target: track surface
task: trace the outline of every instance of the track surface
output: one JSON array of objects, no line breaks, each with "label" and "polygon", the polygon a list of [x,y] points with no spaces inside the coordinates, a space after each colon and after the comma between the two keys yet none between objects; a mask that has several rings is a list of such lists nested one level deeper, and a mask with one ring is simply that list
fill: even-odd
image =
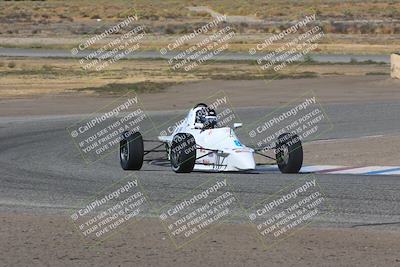
[{"label": "track surface", "polygon": [[[83,161],[65,129],[83,116],[73,116],[54,116],[6,118],[0,118],[0,211],[25,211],[35,213],[53,213],[68,214],[70,208],[74,208],[82,201],[95,194],[105,187],[129,174],[121,170],[116,152],[93,164],[87,166]],[[319,225],[361,227],[365,226],[391,228],[397,228],[400,224],[400,176],[323,175],[318,173],[317,178],[334,211],[320,222]],[[398,134],[400,130],[400,122],[397,117],[400,112],[400,103],[386,103],[384,104],[333,104],[325,106],[327,113],[334,125],[333,130],[318,138],[322,139],[366,136],[380,134]],[[177,175],[166,167],[145,165],[142,171],[135,173],[140,179],[154,207],[159,207],[188,192],[213,176],[222,176],[223,174],[194,173]],[[226,174],[244,206],[249,207],[254,203],[273,194],[303,175],[285,175],[273,172],[260,174],[244,174],[232,173]],[[254,118],[265,114],[271,109],[261,108],[240,108],[236,111],[244,123],[251,123]],[[166,121],[172,112],[151,112],[150,115],[155,122]],[[243,143],[249,140],[243,139]]]},{"label": "track surface", "polygon": [[[72,55],[70,50],[51,49],[5,48],[0,48],[0,56],[5,57],[39,57],[44,58],[48,57],[57,58],[81,58],[87,56],[94,51],[82,51],[77,55]],[[390,63],[390,57],[385,55],[335,55],[327,54],[315,55],[311,54],[311,58],[316,61],[319,62],[348,63],[355,59],[360,62],[370,60],[376,62]],[[126,55],[126,58],[131,59],[158,59],[162,58],[169,59],[177,55],[177,53],[168,53],[167,55],[163,55],[157,51],[144,51]],[[213,57],[216,60],[255,60],[264,55],[249,55],[249,53],[244,53],[238,52],[234,53],[224,52]]]}]

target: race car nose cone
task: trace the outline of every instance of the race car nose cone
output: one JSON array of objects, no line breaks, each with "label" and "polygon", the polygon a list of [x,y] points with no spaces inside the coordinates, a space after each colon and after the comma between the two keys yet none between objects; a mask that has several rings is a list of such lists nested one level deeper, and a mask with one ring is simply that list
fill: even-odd
[{"label": "race car nose cone", "polygon": [[231,153],[232,159],[232,165],[239,170],[251,170],[255,169],[256,164],[254,158],[253,153],[251,152],[237,152],[232,154]]}]

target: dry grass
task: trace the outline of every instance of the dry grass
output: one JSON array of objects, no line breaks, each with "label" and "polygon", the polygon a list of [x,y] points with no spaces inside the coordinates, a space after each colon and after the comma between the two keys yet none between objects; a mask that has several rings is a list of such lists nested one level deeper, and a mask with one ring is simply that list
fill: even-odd
[{"label": "dry grass", "polygon": [[[133,14],[138,14],[149,27],[150,31],[166,34],[178,34],[191,32],[197,25],[210,20],[210,14],[196,13],[186,8],[190,6],[207,6],[215,11],[229,15],[251,16],[274,23],[261,25],[254,25],[243,22],[235,26],[238,32],[251,32],[268,33],[277,32],[288,26],[288,21],[298,20],[307,14],[316,13],[326,33],[381,34],[389,34],[400,33],[400,27],[398,22],[390,20],[400,18],[400,0],[382,0],[368,1],[354,0],[350,2],[338,0],[327,0],[323,1],[305,0],[293,1],[289,0],[277,1],[265,1],[261,0],[245,1],[239,1],[223,0],[219,1],[205,0],[201,1],[185,0],[152,1],[142,0],[131,1],[127,0],[116,0],[112,1],[100,0],[79,1],[75,0],[65,1],[49,0],[47,1],[1,1],[0,6],[0,23],[5,27],[1,27],[0,33],[10,35],[27,34],[36,35],[57,34],[55,33],[85,34],[92,33],[106,25],[114,23]],[[96,19],[101,19],[102,23],[96,23]],[[365,19],[369,22],[360,22]],[[376,20],[385,20],[382,23]]]},{"label": "dry grass", "polygon": [[[316,52],[331,53],[385,54],[400,50],[400,45],[398,41],[400,34],[400,0],[381,0],[367,1],[355,0],[351,1],[331,0],[320,1],[308,0],[293,1],[289,0],[277,1],[264,1],[260,0],[246,1],[235,1],[227,0],[215,1],[207,0],[201,1],[155,0],[151,1],[143,0],[132,1],[126,0],[117,0],[113,1],[99,0],[80,1],[76,0],[65,1],[53,0],[45,1],[0,1],[0,46],[5,47],[40,48],[51,48],[70,49],[77,46],[81,40],[102,32],[130,15],[139,15],[140,21],[135,24],[142,24],[146,26],[147,35],[142,44],[141,50],[158,50],[180,36],[191,32],[211,20],[210,14],[193,12],[188,9],[189,6],[207,6],[215,11],[231,16],[248,16],[264,20],[264,23],[257,23],[237,22],[230,26],[237,32],[227,51],[246,51],[272,34],[279,32],[288,27],[295,21],[302,18],[307,14],[316,13],[319,23],[326,35]],[[98,45],[91,48],[96,48],[103,43],[98,41]],[[180,48],[188,48],[189,44]]]},{"label": "dry grass", "polygon": [[339,0],[327,0],[323,1],[305,0],[293,1],[289,0],[275,1],[264,1],[260,0],[246,1],[241,0],[237,1],[225,0],[216,1],[208,0],[197,1],[189,0],[154,0],[150,1],[142,0],[131,1],[127,0],[115,0],[111,2],[104,0],[89,0],[84,2],[76,0],[64,1],[54,0],[46,1],[5,1],[1,3],[2,10],[1,14],[6,18],[12,16],[18,20],[39,21],[44,19],[53,20],[68,19],[72,20],[107,19],[117,19],[124,18],[136,10],[144,19],[161,20],[170,18],[203,17],[208,15],[202,13],[194,13],[185,8],[189,6],[207,6],[218,12],[230,15],[253,15],[262,19],[275,19],[288,20],[297,19],[307,13],[315,11],[320,18],[348,19],[369,19],[396,18],[400,15],[400,2],[395,0],[380,0],[370,1],[354,0],[350,2]]}]

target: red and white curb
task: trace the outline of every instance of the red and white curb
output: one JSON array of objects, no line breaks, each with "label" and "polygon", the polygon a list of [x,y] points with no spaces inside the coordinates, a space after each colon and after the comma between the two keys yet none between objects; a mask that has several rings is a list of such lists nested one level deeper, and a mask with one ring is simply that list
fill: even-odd
[{"label": "red and white curb", "polygon": [[[364,166],[354,167],[331,165],[311,165],[309,166],[303,166],[300,171],[302,173],[310,173],[333,174],[348,174],[369,175],[400,175],[400,166]],[[276,164],[271,166],[257,166],[256,171],[264,172],[268,172],[279,171],[279,170]]]}]

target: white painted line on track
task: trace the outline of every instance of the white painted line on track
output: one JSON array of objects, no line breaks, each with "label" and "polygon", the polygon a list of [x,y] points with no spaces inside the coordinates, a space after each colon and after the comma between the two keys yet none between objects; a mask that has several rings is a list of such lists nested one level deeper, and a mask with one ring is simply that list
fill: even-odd
[{"label": "white painted line on track", "polygon": [[374,135],[355,137],[341,138],[323,139],[311,141],[306,143],[307,144],[319,144],[335,142],[351,141],[355,140],[364,139],[376,138],[385,137],[390,137],[390,135],[385,135],[379,134],[381,135]]},{"label": "white painted line on track", "polygon": [[331,174],[365,174],[369,172],[380,171],[381,171],[392,168],[394,167],[384,166],[367,166],[365,167],[355,167],[350,169],[334,171],[328,172]]}]

